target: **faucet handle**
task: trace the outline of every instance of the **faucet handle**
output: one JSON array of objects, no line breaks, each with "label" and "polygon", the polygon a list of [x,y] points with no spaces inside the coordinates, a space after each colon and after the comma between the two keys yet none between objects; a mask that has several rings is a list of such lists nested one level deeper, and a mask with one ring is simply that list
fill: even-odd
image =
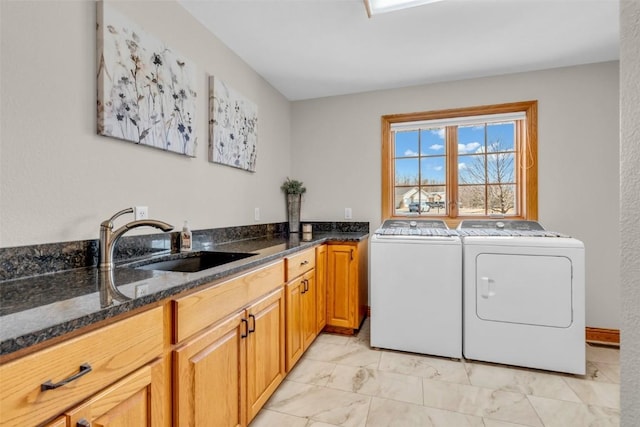
[{"label": "faucet handle", "polygon": [[125,214],[134,212],[133,208],[127,208],[120,211],[115,214],[110,218],[106,220],[101,223],[101,226],[112,228],[113,226],[113,221],[117,218]]}]

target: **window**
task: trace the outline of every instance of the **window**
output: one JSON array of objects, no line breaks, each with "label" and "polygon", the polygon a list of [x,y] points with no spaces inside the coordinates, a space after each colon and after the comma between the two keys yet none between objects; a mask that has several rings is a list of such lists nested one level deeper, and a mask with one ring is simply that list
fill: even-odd
[{"label": "window", "polygon": [[398,216],[413,215],[446,219],[451,227],[461,218],[509,217],[537,220],[537,100],[515,103],[406,114],[382,116],[382,139],[383,143],[382,164],[382,210],[384,219]]}]

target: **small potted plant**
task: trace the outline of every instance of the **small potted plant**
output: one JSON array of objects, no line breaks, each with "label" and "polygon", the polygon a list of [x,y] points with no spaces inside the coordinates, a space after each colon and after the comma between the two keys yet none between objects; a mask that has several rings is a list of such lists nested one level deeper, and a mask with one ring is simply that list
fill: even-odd
[{"label": "small potted plant", "polygon": [[291,179],[287,177],[286,181],[282,184],[281,188],[286,196],[287,210],[289,226],[289,233],[298,233],[300,230],[300,219],[301,197],[306,191],[306,189],[301,181]]}]

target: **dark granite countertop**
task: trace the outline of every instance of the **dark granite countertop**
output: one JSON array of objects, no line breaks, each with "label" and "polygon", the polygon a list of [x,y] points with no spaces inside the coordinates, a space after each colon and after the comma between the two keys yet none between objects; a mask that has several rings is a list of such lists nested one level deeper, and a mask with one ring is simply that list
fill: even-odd
[{"label": "dark granite countertop", "polygon": [[[132,299],[125,302],[114,301],[110,306],[102,307],[99,290],[102,277],[96,267],[87,267],[11,280],[0,281],[0,357],[66,334],[117,315],[167,298],[210,282],[249,270],[282,258],[292,253],[329,241],[361,241],[368,237],[368,232],[332,232],[314,233],[310,240],[304,242],[301,235],[278,235],[218,244],[197,242],[193,250],[240,252],[251,252],[257,255],[198,272],[188,273],[137,269],[136,267],[153,260],[160,260],[169,254],[160,255],[141,261],[122,263],[114,270],[113,281],[118,291]],[[149,294],[135,299],[135,288],[147,284]]]}]

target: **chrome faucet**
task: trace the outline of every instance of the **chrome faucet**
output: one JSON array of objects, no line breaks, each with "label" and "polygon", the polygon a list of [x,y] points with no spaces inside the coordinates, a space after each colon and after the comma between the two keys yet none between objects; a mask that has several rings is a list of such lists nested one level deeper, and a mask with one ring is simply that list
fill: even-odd
[{"label": "chrome faucet", "polygon": [[131,229],[143,226],[150,226],[160,229],[165,232],[173,230],[173,226],[162,221],[148,219],[132,221],[113,231],[114,226],[113,221],[117,218],[128,213],[133,213],[133,208],[127,208],[116,213],[110,219],[103,221],[100,225],[100,258],[99,269],[105,271],[113,270],[114,266],[113,261],[114,247],[121,236]]}]

